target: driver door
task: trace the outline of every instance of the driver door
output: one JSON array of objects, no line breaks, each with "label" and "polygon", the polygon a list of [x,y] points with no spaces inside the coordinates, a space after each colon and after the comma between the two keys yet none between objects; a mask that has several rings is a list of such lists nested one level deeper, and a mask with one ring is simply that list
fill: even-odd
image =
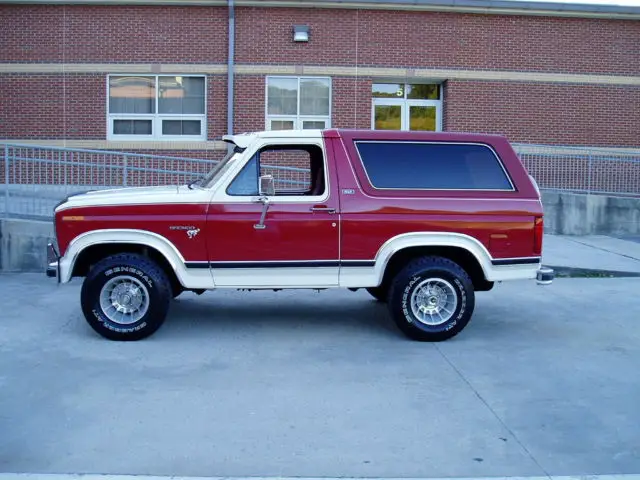
[{"label": "driver door", "polygon": [[[338,201],[336,195],[334,169],[328,167],[322,139],[317,142],[293,145],[265,145],[256,152],[239,173],[220,194],[216,194],[207,214],[207,249],[214,282],[217,286],[256,287],[326,287],[338,285],[339,271],[339,230]],[[263,196],[260,191],[260,178],[272,177],[274,191]]]}]

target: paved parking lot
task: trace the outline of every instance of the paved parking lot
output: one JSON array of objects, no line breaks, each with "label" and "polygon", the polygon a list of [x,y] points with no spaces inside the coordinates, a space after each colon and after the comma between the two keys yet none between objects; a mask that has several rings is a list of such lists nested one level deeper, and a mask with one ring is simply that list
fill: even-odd
[{"label": "paved parking lot", "polygon": [[478,294],[477,312],[467,329],[455,339],[437,345],[407,341],[389,320],[385,308],[360,291],[211,292],[199,297],[188,293],[174,303],[167,323],[155,336],[138,343],[109,342],[95,335],[83,321],[79,307],[79,281],[62,287],[38,274],[0,275],[0,472],[27,472],[245,476],[352,476],[383,477],[530,476],[640,473],[640,372],[640,278],[588,279],[560,279],[547,288],[528,281],[498,286],[494,291]]}]

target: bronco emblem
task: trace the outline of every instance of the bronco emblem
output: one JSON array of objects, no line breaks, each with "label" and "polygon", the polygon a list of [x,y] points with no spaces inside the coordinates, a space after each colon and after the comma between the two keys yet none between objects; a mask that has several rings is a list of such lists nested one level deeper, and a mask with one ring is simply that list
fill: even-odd
[{"label": "bronco emblem", "polygon": [[188,238],[191,239],[192,239],[199,233],[200,229],[196,228],[197,229],[192,229],[187,231]]}]

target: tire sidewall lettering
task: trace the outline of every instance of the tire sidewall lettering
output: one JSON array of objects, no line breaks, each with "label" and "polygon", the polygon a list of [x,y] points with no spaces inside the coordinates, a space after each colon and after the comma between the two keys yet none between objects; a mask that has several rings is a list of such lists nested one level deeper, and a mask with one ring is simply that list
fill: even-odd
[{"label": "tire sidewall lettering", "polygon": [[153,282],[149,276],[144,272],[138,268],[134,267],[122,266],[115,266],[117,267],[110,268],[104,271],[104,277],[110,277],[115,274],[120,274],[124,273],[132,274],[136,276],[147,284],[149,288],[153,288],[154,286]]}]

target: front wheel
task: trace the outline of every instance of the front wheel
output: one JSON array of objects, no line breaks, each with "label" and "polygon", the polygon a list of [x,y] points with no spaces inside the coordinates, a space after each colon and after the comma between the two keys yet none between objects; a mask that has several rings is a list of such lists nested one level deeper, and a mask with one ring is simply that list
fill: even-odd
[{"label": "front wheel", "polygon": [[393,280],[389,296],[389,307],[393,318],[400,330],[411,339],[422,341],[441,341],[451,338],[463,330],[470,320],[474,309],[475,297],[472,281],[464,269],[450,259],[434,256],[430,256],[413,260],[403,268]]},{"label": "front wheel", "polygon": [[171,283],[164,271],[152,260],[141,255],[128,253],[110,256],[98,262],[87,275],[81,288],[81,305],[86,320],[97,333],[108,339],[124,341],[139,340],[153,334],[164,322],[172,295]]}]

